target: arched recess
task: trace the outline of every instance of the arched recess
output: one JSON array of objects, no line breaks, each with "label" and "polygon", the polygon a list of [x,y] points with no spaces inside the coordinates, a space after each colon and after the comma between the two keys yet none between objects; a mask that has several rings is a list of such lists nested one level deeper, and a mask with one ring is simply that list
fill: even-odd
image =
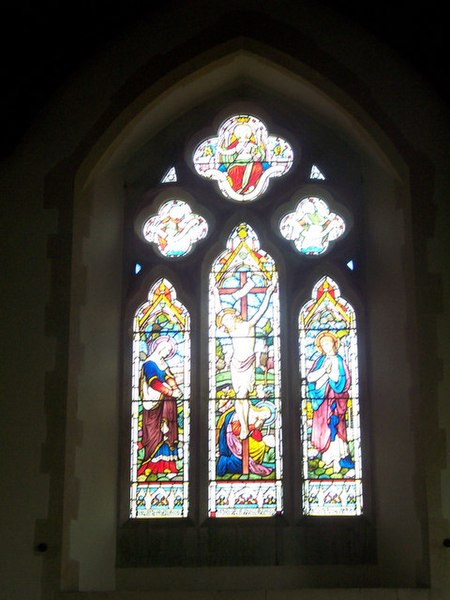
[{"label": "arched recess", "polygon": [[[252,567],[254,579],[249,581],[246,567],[235,567],[233,585],[253,588],[255,579],[265,586],[297,587],[333,585],[338,580],[342,586],[414,586],[416,562],[423,560],[418,532],[421,515],[416,512],[412,482],[414,475],[414,444],[410,432],[394,430],[401,414],[408,415],[411,409],[407,392],[413,385],[413,375],[408,353],[407,318],[414,310],[408,274],[404,269],[404,255],[412,250],[402,242],[409,237],[404,225],[408,218],[407,167],[377,124],[339,89],[305,66],[273,50],[250,44],[252,51],[238,49],[239,42],[204,55],[156,84],[124,109],[108,130],[104,131],[81,165],[76,176],[74,204],[73,281],[84,280],[84,297],[80,299],[78,284],[73,284],[71,303],[71,331],[68,414],[76,414],[83,425],[83,438],[72,435],[74,426],[69,420],[66,453],[75,468],[67,470],[65,485],[65,516],[63,538],[63,586],[67,589],[129,589],[135,586],[132,568],[115,569],[115,543],[118,508],[119,437],[128,423],[119,423],[122,367],[121,324],[125,280],[117,265],[122,264],[122,244],[124,193],[123,184],[128,161],[141,147],[180,114],[188,113],[206,98],[215,97],[234,89],[236,98],[240,87],[251,84],[263,92],[276,93],[281,102],[291,103],[344,139],[360,157],[365,220],[367,227],[364,251],[367,268],[364,282],[368,315],[366,364],[371,376],[367,383],[371,424],[371,446],[376,466],[372,473],[378,539],[375,564],[354,565],[353,570],[344,570],[336,563],[323,568],[300,563],[315,562],[313,557],[305,561],[301,549],[297,551],[294,571],[289,564]],[[219,587],[220,577],[211,569],[199,585],[194,570],[184,568],[171,570],[171,586],[187,589]],[[165,578],[156,584],[154,569],[143,569],[139,586],[166,589]],[[320,522],[302,531],[303,541],[325,534]],[[140,536],[141,543],[151,543],[146,532]],[[396,302],[390,311],[385,309],[394,297]],[[99,336],[97,323],[106,323]],[[400,506],[394,500],[400,495],[404,499]],[[394,453],[400,440],[402,452]],[[167,544],[176,544],[168,535]],[[98,532],[92,544],[92,531]]]}]

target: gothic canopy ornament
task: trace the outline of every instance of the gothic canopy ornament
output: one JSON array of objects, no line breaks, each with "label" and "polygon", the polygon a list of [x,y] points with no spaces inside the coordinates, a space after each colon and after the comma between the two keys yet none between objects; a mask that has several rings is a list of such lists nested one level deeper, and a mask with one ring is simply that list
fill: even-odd
[{"label": "gothic canopy ornament", "polygon": [[293,151],[288,142],[281,137],[269,134],[263,122],[251,115],[235,115],[223,122],[218,131],[218,136],[208,138],[198,145],[193,156],[193,162],[197,173],[203,177],[216,181],[222,194],[228,199],[240,201],[251,201],[256,199],[264,193],[268,187],[270,178],[283,176],[291,167],[293,162]]}]

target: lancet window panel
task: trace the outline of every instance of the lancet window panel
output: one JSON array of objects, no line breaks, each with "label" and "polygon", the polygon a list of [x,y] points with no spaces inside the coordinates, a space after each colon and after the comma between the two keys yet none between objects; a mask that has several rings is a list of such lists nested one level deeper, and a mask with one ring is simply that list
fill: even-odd
[{"label": "lancet window panel", "polygon": [[341,295],[337,285],[330,277],[326,276],[317,282],[313,289],[311,300],[302,307],[299,317],[299,342],[301,385],[301,430],[303,449],[303,511],[305,515],[320,516],[335,515],[340,516],[361,514],[363,508],[360,422],[359,413],[357,329],[354,309]]},{"label": "lancet window panel", "polygon": [[150,289],[147,301],[137,309],[133,322],[133,345],[131,419],[131,471],[130,516],[136,518],[178,518],[188,516],[189,497],[190,363],[190,319],[188,311],[177,299],[175,289],[167,279],[161,278]]},{"label": "lancet window panel", "polygon": [[214,261],[210,277],[209,354],[210,358],[209,443],[209,517],[265,517],[281,513],[283,509],[282,486],[281,408],[278,277],[274,261],[260,246],[256,234],[249,225],[242,223],[229,235],[226,249]]}]

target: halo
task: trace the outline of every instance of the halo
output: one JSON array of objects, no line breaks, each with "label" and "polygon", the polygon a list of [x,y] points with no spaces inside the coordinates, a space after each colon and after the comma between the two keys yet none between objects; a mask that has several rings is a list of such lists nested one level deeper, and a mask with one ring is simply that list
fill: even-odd
[{"label": "halo", "polygon": [[321,342],[324,337],[328,337],[332,339],[334,344],[334,348],[337,353],[340,343],[340,341],[337,335],[331,331],[327,330],[324,331],[320,332],[316,337],[314,341],[315,346],[318,351],[322,353],[323,353],[322,347],[321,346]]},{"label": "halo", "polygon": [[223,317],[228,314],[230,314],[234,316],[238,316],[238,312],[236,309],[229,307],[231,308],[227,308],[223,309],[217,314],[216,319],[216,324],[217,328],[221,328],[222,326]]}]

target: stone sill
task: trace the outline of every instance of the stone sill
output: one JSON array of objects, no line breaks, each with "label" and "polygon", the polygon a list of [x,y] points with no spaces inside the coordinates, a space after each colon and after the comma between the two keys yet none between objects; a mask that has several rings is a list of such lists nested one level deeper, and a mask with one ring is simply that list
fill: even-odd
[{"label": "stone sill", "polygon": [[247,600],[252,597],[256,597],[260,600],[430,600],[431,594],[429,589],[405,588],[303,588],[303,589],[269,590],[246,590],[172,591],[142,591],[66,592],[61,594],[61,600]]}]

